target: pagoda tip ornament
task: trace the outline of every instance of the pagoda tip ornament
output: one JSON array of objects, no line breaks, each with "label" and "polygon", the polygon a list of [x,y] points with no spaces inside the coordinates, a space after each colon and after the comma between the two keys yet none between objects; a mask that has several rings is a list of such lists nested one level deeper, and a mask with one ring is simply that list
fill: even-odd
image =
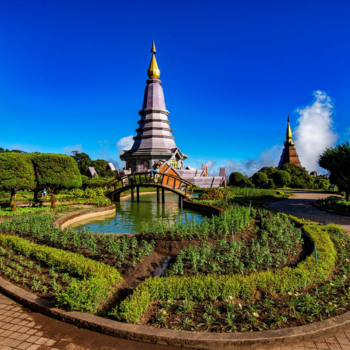
[{"label": "pagoda tip ornament", "polygon": [[286,143],[292,145],[294,145],[295,144],[293,140],[292,139],[292,133],[290,125],[290,119],[288,114],[288,119],[287,121],[288,123],[286,135]]},{"label": "pagoda tip ornament", "polygon": [[153,40],[151,51],[152,55],[152,56],[150,64],[148,69],[147,74],[150,79],[159,79],[160,75],[160,71],[155,57],[156,51],[155,44]]}]

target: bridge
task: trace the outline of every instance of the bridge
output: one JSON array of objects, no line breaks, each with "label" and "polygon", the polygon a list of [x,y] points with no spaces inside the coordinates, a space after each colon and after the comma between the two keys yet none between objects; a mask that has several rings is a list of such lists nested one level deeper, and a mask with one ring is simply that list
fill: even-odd
[{"label": "bridge", "polygon": [[164,173],[156,173],[152,179],[149,172],[138,172],[136,173],[127,174],[113,180],[107,184],[107,191],[106,196],[113,201],[120,201],[120,194],[130,189],[132,201],[134,201],[135,193],[136,188],[136,200],[139,201],[140,192],[140,188],[151,187],[157,189],[157,202],[160,203],[160,192],[161,190],[162,203],[165,203],[165,189],[179,195],[179,206],[182,207],[182,198],[192,198],[193,189],[196,185],[182,178],[172,174]]}]

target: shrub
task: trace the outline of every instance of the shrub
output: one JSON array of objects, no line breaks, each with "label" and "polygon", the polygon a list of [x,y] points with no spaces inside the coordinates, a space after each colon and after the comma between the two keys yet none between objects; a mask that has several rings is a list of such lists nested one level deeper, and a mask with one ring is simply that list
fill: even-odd
[{"label": "shrub", "polygon": [[33,189],[35,185],[34,171],[33,166],[27,154],[24,154],[12,152],[0,152],[0,190],[7,191],[11,192],[10,204],[13,211],[16,211],[17,207],[16,206],[15,198],[17,190],[26,189]]},{"label": "shrub", "polygon": [[258,172],[254,174],[252,178],[252,182],[257,186],[260,186],[268,184],[268,178],[266,174],[261,172]]},{"label": "shrub", "polygon": [[279,187],[284,187],[288,185],[291,181],[291,177],[289,173],[285,171],[281,170],[280,170],[276,172],[273,177],[274,183]]},{"label": "shrub", "polygon": [[238,172],[232,172],[229,178],[229,185],[232,186],[242,186],[246,182],[246,178],[245,177],[242,173]]},{"label": "shrub", "polygon": [[32,154],[31,157],[34,166],[37,186],[37,188],[44,188],[48,187],[54,191],[51,198],[52,208],[55,208],[56,196],[57,190],[65,188],[71,188],[75,187],[77,188],[81,186],[81,178],[77,164],[72,157],[66,155],[54,154]]}]

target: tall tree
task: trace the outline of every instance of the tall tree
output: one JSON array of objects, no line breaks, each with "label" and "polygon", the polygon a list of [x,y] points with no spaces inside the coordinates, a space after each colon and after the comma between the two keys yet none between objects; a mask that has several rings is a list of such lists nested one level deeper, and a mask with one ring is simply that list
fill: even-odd
[{"label": "tall tree", "polygon": [[72,151],[72,156],[75,160],[78,165],[79,170],[82,176],[83,175],[88,176],[88,167],[92,166],[92,161],[88,154],[84,153],[85,152]]},{"label": "tall tree", "polygon": [[38,188],[42,189],[47,187],[52,190],[51,204],[52,208],[55,208],[56,196],[58,190],[68,188],[80,187],[82,183],[81,176],[77,164],[71,156],[56,154],[48,154],[32,154],[31,157],[34,167],[36,183]]},{"label": "tall tree", "polygon": [[12,211],[16,211],[17,208],[15,198],[17,190],[29,190],[35,188],[35,182],[34,171],[33,166],[30,159],[28,155],[14,152],[0,152],[0,189],[11,193],[10,205]]},{"label": "tall tree", "polygon": [[321,167],[329,171],[330,173],[330,179],[337,185],[339,189],[345,191],[346,195],[346,201],[349,201],[350,191],[350,145],[348,141],[343,144],[337,145],[334,149],[333,147],[325,149],[324,153],[319,156],[318,163]]}]

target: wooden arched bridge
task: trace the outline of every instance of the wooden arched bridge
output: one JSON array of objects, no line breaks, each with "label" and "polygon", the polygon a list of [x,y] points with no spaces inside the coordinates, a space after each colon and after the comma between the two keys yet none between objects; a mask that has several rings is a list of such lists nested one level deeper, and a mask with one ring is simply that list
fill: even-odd
[{"label": "wooden arched bridge", "polygon": [[151,187],[157,189],[157,202],[160,203],[160,189],[162,194],[162,203],[165,203],[165,190],[170,191],[179,195],[179,205],[182,205],[182,198],[192,198],[193,189],[196,185],[182,178],[172,174],[164,173],[156,173],[152,179],[150,172],[141,172],[137,173],[127,174],[115,179],[108,183],[106,196],[113,201],[120,201],[120,194],[130,189],[132,201],[134,199],[135,193],[134,192],[136,188],[136,197],[139,202],[139,189],[142,187]]}]

